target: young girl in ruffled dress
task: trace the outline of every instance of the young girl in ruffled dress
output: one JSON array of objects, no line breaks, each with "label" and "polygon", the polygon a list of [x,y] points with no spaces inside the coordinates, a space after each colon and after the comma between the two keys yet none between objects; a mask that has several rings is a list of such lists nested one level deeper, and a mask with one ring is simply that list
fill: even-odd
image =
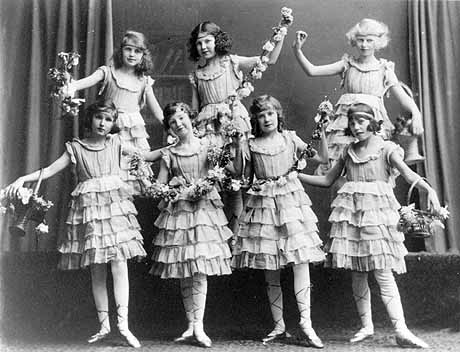
[{"label": "young girl in ruffled dress", "polygon": [[[294,276],[294,289],[300,316],[300,327],[307,343],[313,347],[322,348],[323,344],[313,329],[310,314],[310,282],[309,263],[320,262],[324,260],[325,255],[321,248],[322,243],[318,235],[317,218],[311,208],[311,202],[298,179],[296,166],[298,154],[305,151],[308,146],[292,131],[283,130],[284,120],[282,109],[278,100],[268,95],[262,95],[254,100],[250,109],[253,138],[249,139],[249,155],[245,168],[245,175],[249,180],[251,185],[248,191],[233,252],[232,266],[238,269],[247,268],[264,270],[267,287],[267,293],[275,327],[262,341],[266,342],[285,338],[287,334],[283,315],[283,298],[280,282],[280,270],[292,265]],[[327,161],[327,147],[320,154],[316,153],[312,158],[319,162]],[[242,166],[238,159],[234,161],[236,169]]]},{"label": "young girl in ruffled dress", "polygon": [[[191,341],[195,339],[202,347],[210,347],[212,343],[204,330],[203,323],[207,292],[207,275],[231,275],[231,253],[227,242],[233,234],[228,227],[220,196],[216,188],[212,186],[205,194],[192,194],[181,190],[174,200],[164,199],[159,205],[161,212],[154,224],[160,229],[154,240],[153,265],[150,272],[165,279],[170,278],[180,279],[181,292],[188,325],[187,330],[174,341]],[[164,127],[170,129],[178,139],[177,143],[160,150],[162,157],[157,181],[161,184],[192,185],[207,176],[209,168],[208,153],[212,145],[207,138],[199,138],[194,135],[190,107],[184,103],[169,103],[164,110]],[[158,151],[143,154],[146,160],[153,161],[157,159]],[[239,144],[234,147],[239,151]]]},{"label": "young girl in ruffled dress", "polygon": [[[71,195],[70,210],[66,221],[67,227],[66,236],[59,248],[60,255],[59,268],[65,270],[79,269],[89,267],[91,272],[92,291],[100,324],[100,331],[89,338],[88,342],[93,343],[104,339],[109,335],[110,329],[107,284],[107,263],[112,273],[114,294],[117,307],[118,330],[131,347],[140,347],[140,343],[128,328],[129,285],[127,259],[145,256],[140,228],[136,218],[136,211],[126,184],[120,177],[120,160],[122,152],[121,138],[118,134],[113,135],[108,132],[116,132],[114,128],[117,118],[117,110],[113,104],[99,103],[88,107],[83,126],[90,133],[87,138],[74,140],[65,144],[66,150],[55,162],[43,169],[43,179],[49,178],[71,165],[79,182]],[[9,194],[14,194],[27,182],[38,181],[40,171],[35,172],[19,178],[6,189]]]},{"label": "young girl in ruffled dress", "polygon": [[[113,65],[99,67],[94,73],[87,77],[79,80],[71,81],[68,86],[68,91],[71,96],[77,91],[91,87],[97,84],[103,83],[99,93],[101,100],[112,100],[119,112],[118,124],[120,129],[119,134],[125,146],[148,151],[150,147],[147,140],[148,136],[140,110],[145,104],[159,122],[163,120],[162,110],[153,92],[152,86],[155,80],[145,74],[153,68],[151,56],[146,38],[142,33],[128,30],[124,35],[119,47],[113,55]],[[133,195],[140,195],[141,188],[138,180],[129,173],[129,157],[122,157],[122,179],[127,182]]]},{"label": "young girl in ruffled dress", "polygon": [[[190,59],[198,64],[196,70],[189,75],[192,85],[192,108],[199,113],[195,120],[196,127],[200,136],[208,135],[212,143],[219,146],[225,143],[224,132],[221,128],[222,121],[230,117],[235,128],[242,132],[246,141],[251,129],[248,113],[246,109],[239,99],[237,89],[241,87],[244,73],[250,71],[255,65],[260,64],[261,60],[259,56],[248,57],[230,54],[232,45],[232,40],[229,34],[221,30],[219,26],[212,22],[206,21],[196,26],[191,33],[189,44]],[[223,192],[224,210],[233,230],[237,225],[237,220],[242,208],[241,191],[235,192]],[[267,55],[268,59],[267,66],[276,63],[283,44],[285,31],[283,31],[273,50]]]},{"label": "young girl in ruffled dress", "polygon": [[336,104],[335,116],[326,128],[329,150],[330,165],[319,165],[318,174],[324,174],[339,159],[344,147],[353,141],[354,137],[344,133],[347,126],[347,112],[349,107],[356,102],[365,103],[373,108],[375,117],[383,121],[381,133],[384,139],[389,139],[393,133],[394,127],[387,114],[383,100],[384,96],[387,91],[391,92],[403,107],[412,113],[412,130],[415,136],[423,133],[421,113],[413,100],[402,88],[394,72],[394,63],[385,59],[375,57],[375,52],[386,47],[389,41],[389,29],[384,23],[368,18],[362,20],[350,29],[346,34],[348,41],[352,47],[356,47],[358,54],[358,58],[345,54],[340,61],[324,65],[314,65],[302,54],[302,48],[307,38],[307,33],[298,30],[293,46],[295,57],[302,68],[308,76],[329,76],[341,74],[342,78],[341,84],[345,91]]},{"label": "young girl in ruffled dress", "polygon": [[439,212],[440,205],[436,192],[403,162],[403,150],[396,144],[390,141],[386,141],[378,133],[384,120],[380,115],[375,115],[375,110],[370,106],[361,103],[352,105],[348,112],[348,132],[357,140],[347,146],[331,170],[325,176],[299,175],[299,179],[306,184],[328,187],[345,171],[346,182],[339,190],[337,195],[331,206],[332,210],[329,220],[331,224],[329,240],[325,247],[328,254],[326,266],[351,270],[353,295],[361,321],[362,327],[349,341],[355,343],[370,337],[374,334],[371,310],[371,295],[368,284],[368,274],[373,274],[380,288],[381,297],[395,329],[397,344],[403,347],[425,348],[429,346],[410,332],[406,325],[399,292],[392,271],[399,273],[407,272],[404,257],[407,253],[404,243],[404,234],[397,229],[399,218],[398,210],[400,206],[393,192],[393,179],[397,171],[410,183],[415,184],[419,189],[428,192],[428,203],[434,212]]}]

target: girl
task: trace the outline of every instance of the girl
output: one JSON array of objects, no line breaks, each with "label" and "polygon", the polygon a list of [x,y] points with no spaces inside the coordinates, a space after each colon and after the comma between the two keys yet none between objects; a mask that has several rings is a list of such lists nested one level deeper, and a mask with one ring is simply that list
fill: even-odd
[{"label": "girl", "polygon": [[[147,40],[142,33],[128,30],[124,35],[119,48],[113,55],[113,65],[100,67],[92,74],[85,78],[70,82],[68,86],[69,94],[73,95],[76,91],[88,88],[102,82],[102,87],[99,94],[103,100],[112,100],[119,111],[118,123],[120,130],[119,134],[124,144],[143,150],[151,150],[147,141],[148,135],[145,129],[145,124],[140,112],[141,107],[145,104],[159,121],[163,120],[162,110],[153,92],[152,86],[154,82],[151,77],[146,75],[153,67]],[[140,185],[134,176],[129,174],[129,161],[127,157],[122,157],[121,176],[130,186],[132,194],[136,195],[140,194]]]},{"label": "girl", "polygon": [[[263,340],[265,342],[285,338],[287,334],[283,317],[283,301],[280,283],[280,269],[292,266],[294,274],[294,288],[300,315],[300,326],[308,344],[321,349],[323,345],[313,329],[310,314],[310,284],[309,263],[324,261],[324,254],[320,247],[322,243],[317,232],[317,219],[311,208],[311,202],[301,185],[293,168],[297,160],[297,153],[305,150],[307,146],[293,131],[283,131],[284,119],[282,109],[278,100],[268,95],[262,95],[254,100],[250,109],[253,138],[249,139],[249,159],[245,168],[245,175],[253,183],[248,192],[242,215],[233,254],[232,266],[236,268],[249,268],[265,270],[265,277],[267,284],[267,293],[275,327]],[[313,159],[320,162],[327,160],[327,155],[315,155]],[[237,159],[234,167],[238,169],[242,163]]]},{"label": "girl", "polygon": [[[256,56],[250,57],[231,55],[232,41],[228,33],[222,31],[220,27],[213,22],[205,21],[196,26],[191,33],[189,41],[189,51],[191,60],[198,63],[196,70],[189,75],[192,86],[192,108],[199,113],[195,121],[200,135],[209,135],[213,143],[220,146],[226,142],[221,127],[222,119],[226,120],[226,115],[230,115],[234,125],[243,133],[246,140],[251,129],[247,110],[237,97],[236,90],[241,86],[243,79],[243,73],[251,70],[256,64],[260,63],[260,58]],[[224,192],[223,196],[225,205],[224,209],[233,230],[237,225],[237,220],[242,208],[241,192]],[[285,32],[281,34],[281,40],[277,42],[272,52],[268,55],[269,59],[268,64],[276,63],[283,44]]]},{"label": "girl", "polygon": [[[67,219],[67,234],[59,249],[61,253],[59,268],[65,270],[84,268],[90,266],[92,290],[100,326],[99,332],[89,338],[88,342],[93,343],[106,338],[110,332],[107,285],[107,264],[109,264],[112,272],[114,294],[117,307],[118,327],[119,331],[128,344],[133,347],[140,347],[140,343],[128,328],[128,316],[129,288],[127,259],[145,256],[139,225],[136,218],[137,213],[125,184],[120,177],[121,139],[119,135],[110,135],[114,130],[118,112],[112,103],[97,103],[88,107],[83,126],[90,132],[88,137],[81,140],[77,139],[66,143],[66,151],[54,162],[43,170],[43,179],[50,178],[71,164],[78,180],[78,184],[72,193],[69,213]],[[15,194],[24,183],[36,181],[39,176],[39,171],[20,177],[8,187],[9,195]]]},{"label": "girl", "polygon": [[[159,206],[161,213],[154,223],[160,230],[154,241],[153,264],[150,272],[163,278],[179,278],[188,327],[186,331],[174,341],[188,341],[194,338],[202,347],[210,347],[212,343],[204,331],[203,324],[207,291],[207,275],[225,275],[231,273],[230,263],[231,253],[226,241],[233,235],[228,227],[219,194],[213,186],[208,193],[196,198],[182,191],[174,201],[162,201]],[[169,181],[185,185],[193,184],[208,174],[208,150],[211,146],[207,138],[199,139],[193,133],[190,107],[183,103],[175,102],[167,105],[164,110],[164,127],[172,131],[179,141],[175,144],[161,150],[162,158],[157,182],[165,184]],[[146,160],[156,160],[158,151],[144,154]]]},{"label": "girl", "polygon": [[399,293],[392,272],[403,273],[407,270],[403,257],[408,253],[403,243],[405,235],[397,230],[399,204],[396,199],[392,189],[392,178],[396,169],[409,183],[415,183],[419,189],[428,192],[428,202],[435,212],[439,211],[440,205],[436,192],[403,162],[403,153],[401,148],[391,141],[385,141],[378,133],[383,120],[369,105],[359,103],[350,107],[348,114],[348,130],[356,140],[344,149],[342,155],[329,173],[323,176],[299,175],[300,181],[313,185],[328,187],[345,171],[346,182],[341,188],[331,206],[332,210],[329,219],[331,223],[330,238],[325,248],[328,254],[326,266],[352,270],[352,287],[357,309],[361,319],[362,327],[349,341],[353,343],[361,341],[373,335],[374,331],[371,313],[370,291],[368,284],[368,273],[373,273],[380,287],[381,296],[396,332],[396,340],[399,346],[424,348],[428,345],[409,331],[406,325]]},{"label": "girl", "polygon": [[394,72],[394,62],[375,58],[375,52],[386,47],[389,41],[389,29],[384,23],[368,18],[361,20],[345,34],[351,46],[357,48],[358,54],[357,58],[345,54],[341,60],[330,64],[317,66],[312,64],[304,55],[301,50],[308,35],[302,31],[296,32],[296,38],[293,44],[293,50],[299,64],[308,76],[328,76],[340,74],[342,78],[341,84],[345,91],[336,104],[336,110],[335,117],[329,124],[326,131],[328,140],[330,165],[321,165],[317,173],[322,174],[333,165],[340,156],[344,147],[353,141],[353,137],[344,133],[347,126],[347,112],[350,105],[358,101],[363,102],[372,107],[376,118],[383,121],[383,129],[382,134],[385,140],[390,138],[394,128],[387,114],[383,101],[384,94],[389,91],[393,94],[403,107],[411,112],[413,121],[412,127],[414,135],[419,135],[423,133],[421,114],[414,101],[402,88]]}]

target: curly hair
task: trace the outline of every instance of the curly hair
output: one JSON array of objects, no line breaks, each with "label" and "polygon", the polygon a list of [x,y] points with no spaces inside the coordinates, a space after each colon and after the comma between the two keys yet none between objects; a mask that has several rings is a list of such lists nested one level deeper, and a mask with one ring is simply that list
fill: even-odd
[{"label": "curly hair", "polygon": [[185,113],[189,116],[193,124],[193,120],[195,117],[195,112],[191,109],[189,105],[185,103],[176,101],[178,102],[173,102],[169,103],[165,106],[163,110],[164,118],[163,123],[165,130],[169,130],[170,126],[169,121],[172,116],[179,111],[183,111]]},{"label": "curly hair", "polygon": [[258,114],[262,112],[270,109],[274,109],[277,113],[278,119],[278,124],[277,128],[279,132],[283,131],[285,123],[285,119],[282,107],[279,101],[275,98],[269,95],[265,94],[258,97],[254,99],[250,107],[251,119],[250,119],[252,130],[252,134],[256,137],[262,136],[262,132],[259,125],[258,118]]},{"label": "curly hair", "polygon": [[192,61],[197,62],[200,58],[197,48],[196,44],[198,37],[200,33],[207,33],[215,37],[215,49],[216,55],[221,56],[226,55],[230,53],[233,42],[230,36],[227,32],[222,31],[220,27],[216,24],[209,21],[205,21],[196,26],[192,31],[188,42],[189,58]]},{"label": "curly hair", "polygon": [[113,60],[115,68],[119,68],[123,66],[123,62],[122,55],[123,47],[127,45],[133,45],[142,50],[143,52],[142,60],[140,64],[136,65],[135,69],[135,73],[137,76],[141,76],[152,71],[153,67],[153,63],[150,51],[148,48],[148,43],[147,39],[143,33],[138,32],[131,30],[127,30],[124,34],[123,38],[119,47],[113,54]]},{"label": "curly hair", "polygon": [[350,124],[353,120],[355,118],[354,114],[362,114],[359,116],[365,117],[369,120],[368,131],[375,133],[380,132],[383,121],[378,121],[374,118],[375,114],[371,106],[363,103],[357,103],[350,106],[347,113],[348,121],[348,126],[345,130],[345,135],[349,136],[353,136],[350,128]]},{"label": "curly hair", "polygon": [[86,108],[82,123],[83,128],[87,132],[91,131],[93,120],[94,117],[100,114],[107,114],[111,116],[114,120],[114,124],[110,132],[111,133],[118,133],[120,130],[117,124],[118,115],[118,111],[115,105],[112,101],[108,100],[106,101],[100,100],[90,105]]},{"label": "curly hair", "polygon": [[372,19],[364,18],[354,26],[346,33],[346,37],[348,41],[351,46],[356,46],[356,37],[359,36],[373,35],[376,36],[376,51],[385,48],[388,44],[390,40],[389,33],[389,29],[387,25],[382,22]]}]

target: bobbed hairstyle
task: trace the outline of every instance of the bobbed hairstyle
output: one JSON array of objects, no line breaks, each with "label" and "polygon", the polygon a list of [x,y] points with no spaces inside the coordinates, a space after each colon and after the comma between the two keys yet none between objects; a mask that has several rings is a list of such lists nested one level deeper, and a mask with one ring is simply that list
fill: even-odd
[{"label": "bobbed hairstyle", "polygon": [[353,135],[350,128],[350,124],[357,115],[365,118],[369,120],[368,131],[375,133],[380,132],[383,121],[378,121],[375,119],[375,115],[374,111],[371,106],[363,103],[357,103],[350,106],[347,113],[348,121],[348,126],[345,130],[345,135],[349,136]]},{"label": "bobbed hairstyle", "polygon": [[169,130],[170,126],[169,122],[172,116],[176,113],[181,111],[187,114],[193,122],[194,116],[195,118],[195,114],[192,110],[188,104],[181,102],[172,102],[170,103],[169,103],[164,107],[163,112],[164,118],[163,123],[165,130]]},{"label": "bobbed hairstyle", "polygon": [[113,55],[113,60],[115,68],[119,68],[123,66],[123,62],[122,55],[123,47],[127,45],[133,45],[142,50],[143,52],[143,56],[140,64],[136,65],[135,69],[135,73],[137,76],[141,76],[149,72],[153,69],[153,64],[151,54],[148,48],[148,43],[147,39],[143,33],[131,30],[127,30],[124,34],[121,42],[119,47]]},{"label": "bobbed hairstyle", "polygon": [[372,19],[364,18],[354,26],[346,33],[346,37],[348,41],[351,46],[356,46],[357,36],[362,36],[371,35],[376,36],[376,41],[375,45],[377,50],[385,48],[388,44],[390,40],[389,33],[389,29],[387,25],[382,22]]},{"label": "bobbed hairstyle", "polygon": [[197,62],[200,58],[196,45],[197,40],[200,33],[206,33],[215,37],[215,51],[217,56],[222,56],[226,55],[230,53],[233,42],[230,36],[227,32],[222,31],[220,27],[216,24],[212,22],[208,21],[202,22],[193,29],[190,35],[189,41],[188,43],[189,57],[191,61]]},{"label": "bobbed hairstyle", "polygon": [[116,107],[112,101],[108,100],[106,101],[100,100],[90,105],[86,108],[84,117],[82,123],[83,127],[86,132],[90,132],[92,127],[93,118],[101,114],[107,114],[111,116],[114,120],[114,124],[110,132],[111,133],[118,133],[120,130],[116,123],[118,116],[118,111]]},{"label": "bobbed hairstyle", "polygon": [[272,96],[266,94],[258,97],[254,99],[250,107],[251,119],[252,134],[256,137],[260,137],[262,134],[259,124],[258,119],[258,114],[262,112],[270,109],[274,109],[277,113],[278,119],[278,124],[277,128],[279,132],[283,131],[285,123],[285,119],[282,108],[281,104],[277,99]]}]

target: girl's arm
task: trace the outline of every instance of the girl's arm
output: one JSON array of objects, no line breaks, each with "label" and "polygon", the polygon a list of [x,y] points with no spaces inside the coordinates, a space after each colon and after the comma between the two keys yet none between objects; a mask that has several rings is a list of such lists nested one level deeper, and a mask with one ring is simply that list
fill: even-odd
[{"label": "girl's arm", "polygon": [[149,151],[145,151],[141,152],[142,157],[147,161],[154,162],[160,160],[162,157],[162,150],[165,148],[160,148],[155,150]]},{"label": "girl's arm", "polygon": [[424,132],[421,113],[414,101],[404,90],[399,84],[392,86],[389,88],[391,92],[396,98],[399,102],[403,108],[411,112],[412,118],[412,131],[414,135],[420,135]]},{"label": "girl's arm", "polygon": [[200,101],[198,92],[197,88],[193,85],[192,86],[192,105],[191,107],[193,111],[197,111],[198,113],[200,106]]},{"label": "girl's arm", "polygon": [[392,166],[396,168],[401,174],[406,181],[410,184],[412,184],[417,181],[416,187],[421,190],[427,191],[429,208],[437,214],[441,208],[441,206],[438,197],[435,191],[428,183],[423,180],[420,180],[421,177],[407,166],[399,153],[392,152],[389,157],[390,162]]},{"label": "girl's arm", "polygon": [[301,50],[307,38],[308,34],[302,31],[296,31],[296,38],[293,44],[293,48],[294,54],[299,64],[305,73],[309,76],[329,76],[339,74],[344,70],[345,66],[342,60],[329,64],[317,66],[312,64],[305,56]]},{"label": "girl's arm", "polygon": [[[64,152],[59,158],[47,167],[44,167],[42,177],[43,179],[47,179],[53,176],[61,171],[65,168],[70,164],[70,157],[68,153]],[[39,179],[40,169],[34,172],[20,177],[6,188],[7,195],[11,197],[15,196],[20,188],[23,187],[24,183],[37,181]]]},{"label": "girl's arm", "polygon": [[[242,56],[238,56],[239,64],[240,69],[244,71],[248,71],[252,69],[260,60],[260,56],[254,56],[250,57]],[[273,50],[264,56],[268,57],[267,65],[272,65],[276,63],[279,57],[283,45],[284,39],[284,35],[279,41],[275,42],[275,46]]]},{"label": "girl's arm", "polygon": [[341,174],[344,166],[344,161],[341,157],[327,174],[322,176],[314,175],[310,175],[299,173],[298,176],[299,180],[303,183],[315,186],[324,187],[330,187],[334,182]]},{"label": "girl's arm", "polygon": [[74,80],[72,81],[67,85],[68,95],[73,96],[75,92],[84,89],[89,88],[95,85],[104,79],[104,73],[101,69],[97,69],[94,73],[89,76],[86,77],[78,80]]},{"label": "girl's arm", "polygon": [[162,159],[160,162],[160,168],[159,173],[157,179],[158,182],[161,183],[165,184],[168,182],[169,172],[168,168],[166,164],[165,160]]},{"label": "girl's arm", "polygon": [[320,137],[319,151],[311,158],[321,164],[326,164],[329,162],[329,158],[327,141],[325,132],[325,128],[323,127],[321,131],[321,139]]},{"label": "girl's arm", "polygon": [[153,90],[151,86],[147,86],[145,89],[147,90],[145,91],[146,97],[146,104],[149,109],[154,115],[156,119],[162,123],[164,118],[162,109],[158,102],[158,101],[154,94]]}]

